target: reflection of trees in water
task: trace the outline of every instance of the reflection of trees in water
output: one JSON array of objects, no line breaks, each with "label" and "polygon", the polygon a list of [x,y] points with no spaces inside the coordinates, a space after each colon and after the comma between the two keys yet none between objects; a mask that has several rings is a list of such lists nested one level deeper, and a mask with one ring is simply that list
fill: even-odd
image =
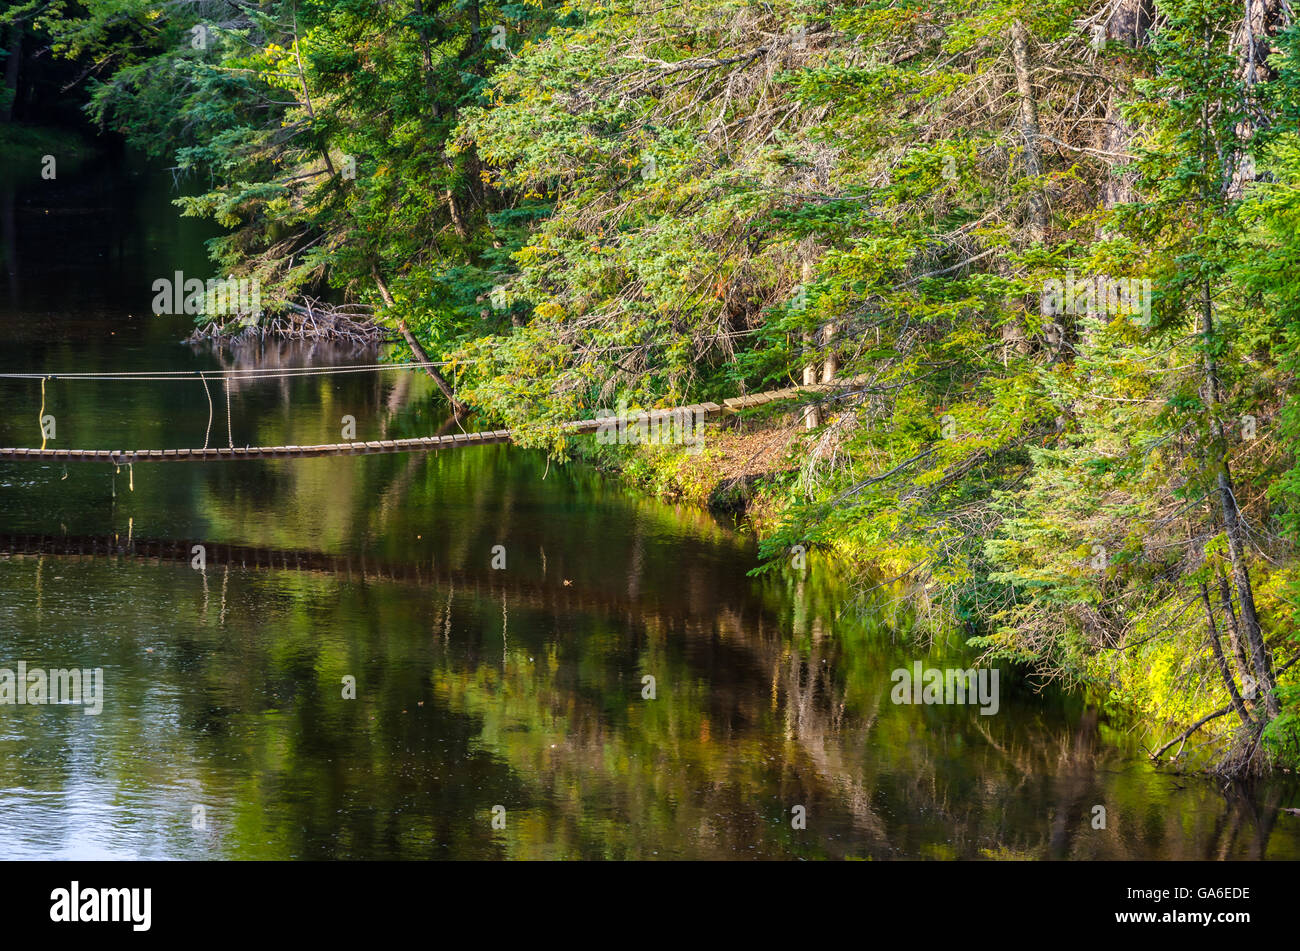
[{"label": "reflection of trees in water", "polygon": [[[1252,816],[1249,798],[1222,806],[1207,787],[1201,800],[1167,802],[1153,827],[1146,800],[1155,777],[1137,772],[1133,789],[1106,785],[1113,762],[1099,748],[1097,712],[1091,709],[1068,731],[1030,723],[1007,726],[974,712],[944,732],[908,731],[908,741],[899,741],[899,725],[917,710],[884,705],[884,690],[858,690],[859,704],[837,669],[842,648],[833,618],[815,611],[806,616],[807,647],[792,642],[786,616],[740,601],[685,615],[657,612],[653,601],[602,619],[600,609],[584,608],[585,628],[555,600],[543,607],[553,639],[535,647],[467,652],[457,642],[488,597],[460,604],[449,589],[429,626],[443,650],[432,677],[448,709],[470,715],[483,724],[481,743],[509,765],[532,799],[557,806],[530,815],[533,839],[513,845],[519,855],[642,855],[653,847],[715,857],[754,854],[1078,858],[1137,858],[1218,849],[1226,856],[1262,856],[1277,811],[1265,804]],[[1217,816],[1215,829],[1186,830],[1187,807]],[[657,672],[657,700],[640,700],[640,675]],[[807,807],[810,832],[790,829],[790,806]],[[531,605],[510,603],[511,622],[528,630]],[[1091,829],[1092,805],[1107,805],[1108,829]],[[875,803],[882,786],[889,787],[890,814],[884,819]]]},{"label": "reflection of trees in water", "polygon": [[[376,345],[352,345],[320,340],[298,340],[267,337],[253,337],[230,343],[216,343],[209,341],[190,341],[193,353],[210,356],[216,363],[219,370],[230,373],[249,372],[250,376],[230,376],[228,382],[232,392],[241,392],[251,386],[265,385],[270,381],[258,377],[271,376],[270,371],[315,367],[322,368],[347,364],[378,364],[379,351]],[[382,373],[359,375],[369,381],[379,404],[383,381]],[[282,402],[290,403],[289,378],[275,379]]]},{"label": "reflection of trees in water", "polygon": [[[573,855],[824,856],[1034,857],[1038,858],[1263,857],[1278,819],[1280,786],[1223,800],[1196,779],[1178,781],[1123,762],[1100,741],[1095,710],[1066,730],[1012,710],[995,718],[889,704],[887,669],[859,677],[848,664],[857,631],[810,587],[801,613],[769,592],[766,599],[742,598],[718,570],[702,566],[678,601],[617,576],[607,590],[574,590],[554,577],[530,589],[487,569],[406,579],[400,566],[371,563],[351,579],[290,570],[269,574],[219,567],[196,579],[193,605],[178,604],[175,575],[138,572],[137,584],[157,586],[155,620],[125,617],[126,627],[181,631],[160,680],[201,687],[174,691],[198,734],[174,736],[172,754],[201,786],[213,778],[201,748],[216,742],[253,774],[277,776],[249,802],[248,810],[284,810],[273,789],[320,781],[322,801],[294,820],[326,840],[338,815],[364,801],[367,815],[391,813],[393,853],[418,858],[451,829],[416,834],[401,815],[476,809],[483,795],[508,800],[513,833],[499,842],[466,840],[463,849],[531,856]],[[375,719],[360,728],[336,711],[336,672],[423,670],[414,680],[393,673],[365,685]],[[280,736],[236,724],[268,705],[297,712]],[[462,790],[448,803],[412,782],[428,768]],[[450,719],[465,731],[455,751],[433,750]],[[790,806],[808,808],[808,830],[790,829]],[[639,697],[644,672],[658,676],[657,700]],[[1108,808],[1108,829],[1090,828],[1095,803]],[[487,756],[491,783],[463,771]],[[407,722],[417,697],[430,720]],[[265,563],[293,569],[293,561],[268,555]],[[390,734],[399,729],[416,731],[395,746]],[[150,730],[147,718],[134,733],[142,744]],[[366,764],[340,775],[336,763]]]},{"label": "reflection of trees in water", "polygon": [[285,339],[270,337],[255,337],[233,343],[216,343],[209,341],[193,341],[190,345],[195,354],[210,354],[223,370],[256,370],[339,365],[346,363],[377,363],[378,349],[374,344],[348,344],[330,341]]},{"label": "reflection of trees in water", "polygon": [[[882,673],[871,686],[840,674],[847,624],[830,619],[837,612],[824,603],[811,609],[803,629],[808,647],[801,653],[784,637],[749,639],[770,671],[774,698],[780,697],[787,733],[836,808],[848,813],[854,833],[867,838],[844,850],[851,854],[1108,859],[1263,857],[1284,793],[1276,784],[1263,795],[1219,794],[1208,782],[1193,776],[1179,781],[1128,761],[1100,740],[1098,710],[1090,705],[1071,723],[1015,708],[989,718],[968,707],[968,716],[949,716],[936,731],[918,723],[926,708],[895,707],[885,701],[888,680]],[[930,823],[940,828],[944,847],[928,854],[914,830]],[[1093,806],[1107,808],[1107,829],[1092,829]],[[1166,802],[1152,807],[1152,792],[1164,788]],[[899,727],[914,717],[913,728],[900,740]],[[890,807],[884,819],[878,807],[883,793]]]},{"label": "reflection of trees in water", "polygon": [[1233,786],[1227,794],[1228,809],[1216,816],[1213,833],[1207,841],[1200,855],[1188,855],[1187,858],[1225,859],[1238,856],[1255,860],[1264,859],[1269,840],[1282,813],[1283,789],[1275,784],[1265,788],[1260,799]]},{"label": "reflection of trees in water", "polygon": [[820,615],[811,619],[811,650],[805,657],[778,636],[770,639],[765,652],[783,703],[786,732],[825,790],[825,797],[834,797],[851,816],[854,833],[869,835],[873,846],[888,848],[888,836],[884,825],[871,805],[873,790],[867,778],[867,765],[859,754],[867,749],[871,731],[878,715],[881,695],[877,694],[870,710],[846,717],[845,689],[834,673],[833,661],[835,646]]},{"label": "reflection of trees in water", "polygon": [[[1263,856],[1277,820],[1278,789],[1227,803],[1195,779],[1172,791],[1172,780],[1128,764],[1099,740],[1095,712],[1071,724],[1024,705],[984,718],[972,708],[897,707],[888,702],[889,670],[906,663],[895,616],[841,617],[841,587],[819,566],[806,580],[741,578],[748,550],[718,539],[683,538],[677,516],[651,505],[592,506],[577,486],[578,516],[538,528],[557,496],[528,497],[530,456],[446,455],[434,473],[423,456],[341,468],[325,482],[333,503],[359,520],[325,534],[345,552],[347,539],[377,539],[373,551],[336,555],[264,547],[245,562],[284,569],[273,573],[214,565],[207,574],[114,564],[114,578],[84,585],[141,602],[115,605],[122,651],[135,630],[167,631],[176,642],[151,660],[150,675],[182,712],[168,752],[193,782],[219,788],[232,774],[261,777],[234,807],[248,830],[230,835],[230,849],[265,849],[265,841],[311,842],[310,854],[350,854],[369,835],[378,854],[421,858],[454,841],[463,855],[788,856],[1123,858]],[[208,484],[219,510],[215,537],[293,535],[299,528],[257,513],[297,508],[323,521],[321,487],[299,482],[291,466],[264,494],[247,492],[248,480]],[[339,711],[338,677],[363,670],[364,718]],[[508,837],[475,834],[477,811],[500,801],[512,811]],[[491,572],[484,552],[503,536],[512,539],[509,571]],[[444,533],[430,562],[393,538]],[[114,748],[148,743],[152,720],[143,716]],[[636,518],[635,527],[607,542],[611,518]],[[657,700],[641,700],[641,676],[658,677]],[[808,808],[808,830],[790,828],[792,805]],[[1092,805],[1108,807],[1108,829],[1091,829]],[[114,659],[123,671],[139,668],[138,652]],[[439,520],[444,509],[466,513],[462,522]]]}]

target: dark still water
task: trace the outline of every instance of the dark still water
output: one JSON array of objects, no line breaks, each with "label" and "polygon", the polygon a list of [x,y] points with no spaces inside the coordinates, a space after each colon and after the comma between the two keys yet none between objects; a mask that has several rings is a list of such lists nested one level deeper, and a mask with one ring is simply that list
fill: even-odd
[{"label": "dark still water", "polygon": [[[926,656],[908,645],[905,604],[850,619],[834,574],[815,562],[807,577],[752,579],[753,543],[707,515],[642,499],[578,466],[555,467],[536,454],[495,445],[436,454],[123,468],[0,463],[0,667],[103,669],[102,712],[87,716],[84,704],[0,705],[0,856],[82,858],[1300,858],[1300,821],[1278,809],[1299,804],[1295,787],[1280,781],[1228,796],[1206,781],[1154,772],[1129,736],[1071,697],[1037,694],[1003,670],[998,713],[984,717],[971,705],[897,705],[889,699],[894,668],[967,666],[959,650]],[[5,280],[0,290],[0,372],[76,373],[375,363],[376,353],[251,346],[219,355],[181,345],[186,319],[148,317],[152,281],[178,270],[206,278],[201,225],[176,219],[168,177],[96,162],[43,182],[34,161],[0,161]],[[435,433],[445,421],[426,379],[400,370],[231,383],[228,436],[223,387],[212,381],[213,411],[197,376],[178,381],[48,381],[43,399],[60,448],[132,449],[339,441],[343,416],[354,416],[361,440]],[[0,380],[0,445],[39,446],[40,380]]]}]

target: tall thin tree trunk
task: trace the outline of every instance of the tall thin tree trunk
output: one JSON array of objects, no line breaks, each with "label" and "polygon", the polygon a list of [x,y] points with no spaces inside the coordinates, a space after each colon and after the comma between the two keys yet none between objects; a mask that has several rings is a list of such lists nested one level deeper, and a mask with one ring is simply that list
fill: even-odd
[{"label": "tall thin tree trunk", "polygon": [[[299,79],[305,107],[309,120],[314,122],[315,116],[314,108],[307,84],[300,49],[298,28],[295,11],[293,28],[294,36],[294,49]],[[323,146],[321,153],[331,179],[337,178],[336,170],[327,148]]]},{"label": "tall thin tree trunk", "polygon": [[11,93],[6,104],[0,114],[0,122],[12,122],[17,97],[22,55],[22,46],[24,31],[24,25],[20,22],[10,24],[8,28],[9,38],[4,73],[4,85]]},{"label": "tall thin tree trunk", "polygon": [[[1153,10],[1153,0],[1120,0],[1106,23],[1104,35],[1107,41],[1121,43],[1133,49],[1147,45]],[[1133,131],[1121,114],[1120,105],[1123,95],[1117,90],[1112,90],[1108,101],[1100,149],[1107,154],[1106,160],[1112,167],[1125,161],[1118,156],[1126,155]],[[1107,208],[1133,200],[1134,173],[1130,172],[1120,174],[1113,172],[1102,188],[1102,202]]]},{"label": "tall thin tree trunk", "polygon": [[1275,718],[1279,712],[1273,674],[1259,623],[1246,556],[1240,514],[1232,484],[1225,432],[1219,415],[1220,387],[1215,361],[1208,347],[1213,333],[1213,306],[1209,281],[1203,283],[1202,320],[1201,333],[1206,344],[1205,371],[1206,400],[1209,407],[1214,450],[1215,481],[1223,523],[1228,542],[1230,559],[1240,613],[1240,627],[1250,649],[1257,683],[1269,719]]},{"label": "tall thin tree trunk", "polygon": [[[436,79],[433,60],[431,36],[426,26],[422,24],[417,30],[421,45],[424,78],[426,89],[430,97],[430,106],[436,119],[439,109],[436,97]],[[414,11],[417,17],[423,18],[426,14],[422,0],[414,0]],[[431,15],[436,15],[438,6],[437,0],[434,1]]]},{"label": "tall thin tree trunk", "polygon": [[1253,726],[1254,722],[1248,714],[1223,652],[1209,597],[1207,585],[1202,582],[1199,587],[1200,595],[1206,618],[1208,635],[1213,656],[1229,694],[1233,708],[1245,726]]},{"label": "tall thin tree trunk", "polygon": [[1274,71],[1267,61],[1269,56],[1275,51],[1274,38],[1283,25],[1285,6],[1283,0],[1244,0],[1244,14],[1233,42],[1241,51],[1241,75],[1248,87],[1274,79]]},{"label": "tall thin tree trunk", "polygon": [[[1036,178],[1042,175],[1039,114],[1033,89],[1032,72],[1028,33],[1021,20],[1015,20],[1012,27],[1012,49],[1018,100],[1018,125],[1023,144],[1026,177]],[[1031,239],[1035,241],[1045,240],[1049,226],[1049,215],[1046,197],[1040,184],[1029,190],[1026,200],[1027,222]]]},{"label": "tall thin tree trunk", "polygon": [[1232,598],[1231,589],[1227,578],[1220,569],[1218,573],[1218,584],[1220,604],[1224,614],[1232,650],[1242,674],[1254,677],[1253,669],[1246,654],[1240,633]]},{"label": "tall thin tree trunk", "polygon": [[1240,73],[1245,89],[1246,118],[1237,125],[1234,131],[1239,145],[1227,191],[1229,197],[1238,199],[1243,196],[1246,186],[1257,178],[1253,161],[1249,161],[1244,146],[1253,137],[1259,126],[1266,118],[1255,94],[1255,86],[1275,78],[1273,69],[1268,62],[1268,57],[1275,51],[1274,37],[1283,26],[1286,7],[1284,0],[1244,0],[1243,18],[1234,35],[1233,45],[1240,50]]},{"label": "tall thin tree trunk", "polygon": [[483,48],[480,7],[479,0],[469,0],[468,8],[471,28],[471,54],[476,54]]},{"label": "tall thin tree trunk", "polygon": [[[1024,177],[1036,179],[1042,175],[1039,114],[1033,88],[1032,71],[1028,31],[1019,19],[1012,24],[1012,51],[1017,97],[1017,128],[1023,148]],[[1035,183],[1027,192],[1025,210],[1027,234],[1030,242],[1041,242],[1046,239],[1049,227],[1049,213],[1045,194],[1040,181]],[[1021,355],[1030,353],[1031,347],[1023,316],[1011,315],[1001,326],[1002,341]]]},{"label": "tall thin tree trunk", "polygon": [[834,323],[828,323],[823,329],[823,342],[827,349],[822,368],[822,383],[830,383],[836,378],[838,371],[838,356],[832,346],[835,334],[835,327]]},{"label": "tall thin tree trunk", "polygon": [[[454,392],[449,383],[436,367],[431,365],[433,362],[416,337],[412,334],[403,318],[399,317],[397,321],[397,328],[420,363],[425,364],[422,368],[434,381],[450,404],[457,421],[467,414],[467,407],[455,397]],[[389,309],[395,309],[395,301],[376,266],[372,271],[376,285],[385,304]]]},{"label": "tall thin tree trunk", "polygon": [[[821,419],[819,407],[810,403],[805,406],[803,420],[806,429],[813,429],[820,425]],[[803,368],[803,382],[804,386],[815,385],[818,381],[818,366],[810,358]],[[813,347],[814,340],[812,332],[804,332],[803,337],[805,351],[810,352]]]},{"label": "tall thin tree trunk", "polygon": [[445,192],[445,197],[455,232],[462,241],[468,241],[471,234],[467,221],[456,198],[453,187],[448,187]]}]

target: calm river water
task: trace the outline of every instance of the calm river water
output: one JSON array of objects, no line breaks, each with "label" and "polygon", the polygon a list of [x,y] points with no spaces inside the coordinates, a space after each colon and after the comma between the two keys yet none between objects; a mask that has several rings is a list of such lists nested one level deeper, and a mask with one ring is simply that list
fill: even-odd
[{"label": "calm river water", "polygon": [[[907,645],[905,604],[850,618],[833,573],[815,563],[807,578],[752,578],[754,543],[706,514],[641,498],[579,466],[551,467],[537,454],[499,445],[438,454],[123,468],[0,463],[0,667],[103,669],[103,712],[87,716],[78,705],[0,705],[0,858],[1300,858],[1300,821],[1277,807],[1298,805],[1295,785],[1280,781],[1226,796],[1208,781],[1153,771],[1131,734],[1073,697],[1035,692],[1003,670],[1000,710],[892,704],[890,672],[897,667],[967,665],[959,649],[926,655]],[[176,219],[169,178],[104,159],[42,181],[37,160],[0,160],[0,371],[54,373],[374,363],[375,353],[258,345],[219,354],[179,344],[187,319],[150,317],[151,283],[176,271],[207,278],[202,225]],[[213,382],[213,425],[200,381],[48,381],[43,406],[56,422],[55,447],[121,449],[339,441],[342,416],[354,416],[361,440],[431,433],[444,422],[427,380],[400,370],[232,384],[228,438],[223,389]],[[39,446],[40,380],[0,380],[0,445]],[[191,566],[193,544],[208,552],[203,570]],[[505,547],[505,570],[492,568],[495,545]],[[1106,807],[1105,829],[1094,828],[1094,806]]]}]

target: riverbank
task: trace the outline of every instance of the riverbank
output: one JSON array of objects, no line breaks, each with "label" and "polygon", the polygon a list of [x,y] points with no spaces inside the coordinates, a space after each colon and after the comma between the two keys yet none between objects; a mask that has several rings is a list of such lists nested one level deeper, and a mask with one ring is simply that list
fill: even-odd
[{"label": "riverbank", "polygon": [[688,503],[718,515],[732,517],[740,528],[760,538],[778,521],[783,507],[777,492],[778,481],[796,470],[790,454],[797,432],[781,415],[764,419],[729,418],[718,425],[706,428],[700,445],[602,445],[591,439],[574,442],[573,457],[660,500]]}]

